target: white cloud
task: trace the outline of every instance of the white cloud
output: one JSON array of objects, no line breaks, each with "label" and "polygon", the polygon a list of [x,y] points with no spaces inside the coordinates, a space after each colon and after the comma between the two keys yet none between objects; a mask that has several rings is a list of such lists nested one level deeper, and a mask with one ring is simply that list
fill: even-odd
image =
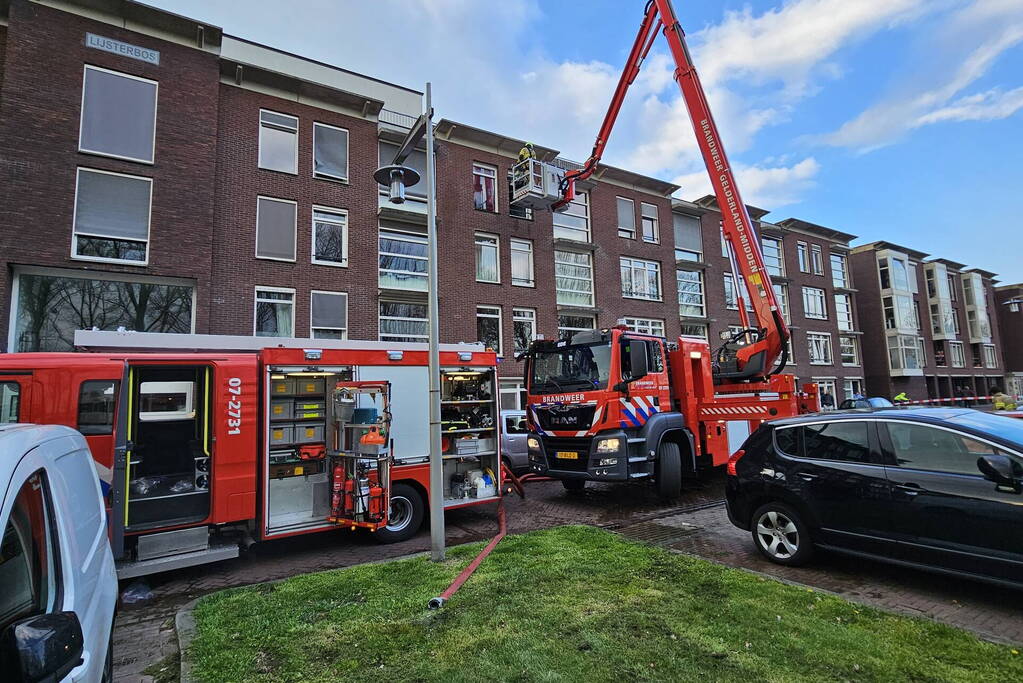
[{"label": "white cloud", "polygon": [[944,121],[974,121],[993,120],[1007,118],[1023,107],[1023,87],[1004,92],[999,89],[993,89],[979,94],[961,98],[944,107],[940,108],[920,117],[914,122],[913,127],[917,127]]},{"label": "white cloud", "polygon": [[[746,203],[771,210],[800,201],[801,197],[814,186],[821,167],[815,158],[809,157],[788,166],[747,165],[739,164],[735,166],[736,179]],[[680,175],[672,181],[682,186],[679,195],[691,200],[713,193],[707,172],[703,170]]]}]

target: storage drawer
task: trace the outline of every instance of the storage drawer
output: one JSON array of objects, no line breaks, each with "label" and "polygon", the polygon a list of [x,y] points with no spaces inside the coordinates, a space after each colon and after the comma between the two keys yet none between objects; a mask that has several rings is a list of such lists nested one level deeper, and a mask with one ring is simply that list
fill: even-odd
[{"label": "storage drawer", "polygon": [[272,399],[270,405],[270,420],[291,419],[293,415],[293,408],[294,402],[290,399]]},{"label": "storage drawer", "polygon": [[297,395],[323,395],[325,390],[325,379],[322,377],[300,377],[293,378],[294,384],[294,393]]},{"label": "storage drawer", "polygon": [[293,425],[294,431],[294,443],[305,443],[320,442],[324,441],[324,423],[301,423]]},{"label": "storage drawer", "polygon": [[290,444],[294,442],[294,437],[293,425],[289,424],[276,424],[270,426],[270,444],[275,445]]},{"label": "storage drawer", "polygon": [[292,415],[296,419],[324,418],[326,407],[324,401],[309,401],[295,400],[293,406],[293,411]]},{"label": "storage drawer", "polygon": [[270,388],[270,392],[271,396],[287,396],[295,394],[295,380],[291,378],[285,378],[283,379],[271,379]]}]

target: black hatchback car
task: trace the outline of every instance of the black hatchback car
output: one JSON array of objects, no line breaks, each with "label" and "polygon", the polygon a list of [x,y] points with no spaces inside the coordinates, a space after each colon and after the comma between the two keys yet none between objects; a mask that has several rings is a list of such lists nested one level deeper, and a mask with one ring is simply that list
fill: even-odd
[{"label": "black hatchback car", "polygon": [[728,515],[733,524],[751,532],[757,549],[775,563],[794,565],[808,561],[817,547],[1023,587],[1023,421],[967,409],[918,408],[819,414],[775,421],[762,425],[729,460],[726,490]]}]

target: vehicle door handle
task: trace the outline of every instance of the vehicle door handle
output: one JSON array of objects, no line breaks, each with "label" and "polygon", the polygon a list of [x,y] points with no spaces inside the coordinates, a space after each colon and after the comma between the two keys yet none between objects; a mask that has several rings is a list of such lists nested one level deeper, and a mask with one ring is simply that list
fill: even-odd
[{"label": "vehicle door handle", "polygon": [[912,483],[906,483],[902,484],[898,484],[894,487],[911,496],[915,496],[919,494],[922,490],[918,484]]},{"label": "vehicle door handle", "polygon": [[801,472],[797,474],[803,480],[808,482],[813,481],[819,478],[819,475],[813,473]]}]

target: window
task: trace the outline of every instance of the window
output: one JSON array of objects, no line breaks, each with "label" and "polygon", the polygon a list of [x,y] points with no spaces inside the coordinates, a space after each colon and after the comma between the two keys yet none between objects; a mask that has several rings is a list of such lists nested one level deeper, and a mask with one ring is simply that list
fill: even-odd
[{"label": "window", "polygon": [[953,308],[951,312],[952,313],[953,335],[955,336],[959,336],[961,332],[960,322],[958,314],[958,309]]},{"label": "window", "polygon": [[980,344],[971,344],[970,346],[973,359],[972,367],[979,368],[983,367],[982,353]]},{"label": "window", "polygon": [[152,164],[154,160],[156,115],[158,94],[158,82],[92,66],[87,64],[84,69],[80,128],[79,151]]},{"label": "window", "polygon": [[703,260],[703,248],[701,223],[700,218],[681,214],[673,213],[673,221],[675,244],[675,260],[680,260],[700,262]]},{"label": "window", "polygon": [[847,263],[845,255],[839,254],[831,253],[830,258],[833,286],[837,288],[847,288],[850,286],[847,268]]},{"label": "window", "polygon": [[505,379],[500,379],[500,410],[525,410],[527,392],[526,391],[524,381],[520,379],[511,380]]},{"label": "window", "polygon": [[349,134],[347,130],[321,123],[313,123],[313,172],[315,177],[346,181],[348,180],[348,164]]},{"label": "window", "polygon": [[996,350],[994,345],[987,344],[983,346],[985,365],[986,368],[997,368]]},{"label": "window", "polygon": [[804,273],[810,273],[810,268],[808,246],[805,242],[797,242],[797,253],[799,270]]},{"label": "window", "polygon": [[870,454],[868,431],[868,423],[864,421],[852,421],[842,420],[823,424],[813,424],[800,427],[803,444],[803,456],[809,458],[863,463],[869,462]]},{"label": "window", "polygon": [[965,359],[964,348],[962,342],[949,342],[949,353],[951,357],[951,366],[955,368],[961,368],[965,367]]},{"label": "window", "polygon": [[498,355],[502,355],[501,314],[501,307],[491,306],[476,306],[477,339],[487,348],[493,349]]},{"label": "window", "polygon": [[940,341],[934,341],[932,348],[935,360],[935,365],[939,367],[946,367],[947,363],[944,342]]},{"label": "window", "polygon": [[891,258],[892,288],[903,291],[910,291],[908,273],[908,268],[905,260],[898,258]]},{"label": "window", "polygon": [[0,424],[15,423],[19,421],[20,407],[20,383],[9,381],[0,382]]},{"label": "window", "polygon": [[298,118],[293,116],[260,109],[260,126],[258,160],[258,168],[283,172],[297,175],[298,147]]},{"label": "window", "polygon": [[[413,202],[417,202],[421,207],[426,197],[426,172],[427,162],[425,150],[414,149],[402,164],[417,171],[420,176],[420,181],[413,185],[407,185],[405,189],[406,197]],[[379,165],[383,166],[392,164],[399,145],[384,141],[379,141],[378,145]],[[389,191],[388,186],[378,184],[379,192],[385,199]]]},{"label": "window", "polygon": [[659,243],[659,224],[657,206],[646,203],[641,203],[641,222],[643,241],[651,243]]},{"label": "window", "polygon": [[811,365],[833,365],[832,351],[831,335],[826,333],[817,333],[809,332],[807,334],[809,354],[809,361]]},{"label": "window", "polygon": [[620,237],[634,239],[636,235],[635,214],[635,208],[633,200],[621,197],[617,197],[617,206],[618,234]]},{"label": "window", "polygon": [[588,193],[580,191],[565,210],[553,213],[554,237],[564,239],[585,242],[590,242],[589,208]]},{"label": "window", "polygon": [[536,339],[536,310],[527,308],[513,308],[513,333],[515,353],[517,354],[527,350],[531,342]]},{"label": "window", "polygon": [[916,336],[898,334],[889,336],[886,340],[888,349],[890,369],[894,371],[901,370],[920,370],[919,346]]},{"label": "window", "polygon": [[730,258],[730,247],[728,242],[724,234],[723,225],[723,221],[719,221],[719,234],[721,247],[721,251],[722,257],[726,258]]},{"label": "window", "polygon": [[555,250],[555,272],[557,296],[556,300],[559,305],[592,307],[594,305],[592,263],[591,254],[574,252]]},{"label": "window", "polygon": [[624,257],[620,257],[620,263],[622,290],[622,297],[641,299],[661,301],[661,293],[660,264],[656,262]]},{"label": "window", "polygon": [[511,252],[511,285],[534,287],[534,272],[533,249],[532,241],[522,239],[512,238],[510,242]]},{"label": "window", "polygon": [[885,423],[894,453],[897,465],[904,468],[936,472],[981,476],[977,466],[978,459],[986,455],[1004,454],[998,448],[971,436],[940,428],[905,422],[889,421]]},{"label": "window", "polygon": [[859,366],[858,342],[855,336],[839,336],[841,363],[845,366]]},{"label": "window", "polygon": [[862,395],[862,379],[856,378],[848,378],[843,380],[844,399],[850,399],[857,395]]},{"label": "window", "polygon": [[908,262],[907,266],[909,290],[913,294],[919,293],[917,274],[917,265],[913,262]]},{"label": "window", "polygon": [[648,334],[660,337],[665,337],[665,329],[664,320],[624,317],[626,326],[633,332]]},{"label": "window", "polygon": [[296,246],[297,202],[266,197],[259,197],[257,201],[256,238],[256,257],[271,260],[296,261]]},{"label": "window", "polygon": [[474,163],[472,167],[474,195],[474,209],[491,212],[497,212],[497,170],[493,167]]},{"label": "window", "polygon": [[784,277],[784,264],[782,247],[782,243],[780,239],[769,237],[762,237],[761,241],[763,256],[767,272],[772,276]]},{"label": "window", "polygon": [[891,288],[891,284],[890,271],[887,258],[879,259],[878,264],[878,268],[880,287],[883,290]]},{"label": "window", "polygon": [[[833,400],[837,397],[836,390],[836,381],[833,377],[827,379],[814,377],[810,380],[818,385],[819,394],[822,398],[826,394],[831,396]],[[833,405],[837,405],[837,401],[836,403]]]},{"label": "window", "polygon": [[119,382],[115,380],[88,380],[81,383],[79,392],[77,426],[78,431],[84,435],[108,435],[113,433],[114,418],[116,406],[117,389]]},{"label": "window", "polygon": [[559,338],[563,338],[570,337],[577,332],[588,330],[592,330],[596,328],[596,321],[594,316],[584,315],[559,315],[558,320],[558,326]]},{"label": "window", "polygon": [[915,325],[915,329],[919,331],[922,330],[922,321],[920,312],[919,303],[914,299],[912,302],[913,313]]},{"label": "window", "polygon": [[346,211],[314,206],[312,220],[312,263],[321,265],[342,266],[348,266],[348,216]]},{"label": "window", "polygon": [[[528,434],[528,429],[526,419],[524,416],[516,415],[508,415],[504,417],[503,430],[505,434]],[[503,404],[501,409],[504,409]]]},{"label": "window", "polygon": [[0,573],[4,578],[4,590],[0,592],[0,628],[5,629],[14,622],[27,617],[52,612],[57,609],[60,590],[58,545],[54,530],[50,490],[44,470],[40,469],[29,477],[20,488],[3,533],[0,558]]},{"label": "window", "polygon": [[311,291],[310,337],[314,339],[333,339],[340,340],[347,339],[347,294],[340,292],[316,291]]},{"label": "window", "polygon": [[107,273],[100,279],[94,279],[69,271],[33,268],[20,270],[16,276],[17,307],[12,316],[14,327],[9,349],[20,351],[69,351],[74,349],[74,331],[80,329],[116,330],[120,327],[137,331],[179,333],[193,333],[194,288],[188,281],[165,278],[153,278]]},{"label": "window", "polygon": [[[738,309],[735,281],[732,273],[726,271],[723,275],[724,290],[726,307],[730,309]],[[747,290],[744,281],[740,280],[742,283],[742,294],[744,297],[745,307],[747,311],[754,311],[753,306]]]},{"label": "window", "polygon": [[846,331],[852,331],[854,328],[851,295],[847,294],[834,294],[837,325],[839,330]]},{"label": "window", "polygon": [[824,273],[823,256],[822,247],[814,243],[811,247],[812,272],[816,275],[823,275]]},{"label": "window", "polygon": [[804,312],[805,317],[813,319],[827,319],[826,298],[824,289],[811,287],[802,287],[802,293]]},{"label": "window", "polygon": [[919,362],[921,368],[925,368],[927,364],[926,348],[925,347],[926,343],[924,337],[917,337],[918,356]]},{"label": "window", "polygon": [[893,330],[899,329],[904,330],[916,330],[917,328],[913,313],[912,300],[909,296],[903,295],[897,295],[882,298],[885,323],[886,329]]},{"label": "window", "polygon": [[484,233],[475,233],[476,266],[476,280],[480,282],[500,283],[499,255],[499,244],[497,236]]},{"label": "window", "polygon": [[277,337],[293,337],[294,323],[294,289],[256,287],[255,307],[254,336]]},{"label": "window", "polygon": [[958,288],[956,284],[956,278],[954,274],[949,273],[947,276],[947,281],[950,299],[954,302],[958,300]]},{"label": "window", "polygon": [[781,284],[773,284],[773,289],[777,303],[781,311],[783,319],[787,324],[791,322],[788,298],[788,290],[787,285]]},{"label": "window", "polygon": [[420,342],[424,343],[428,341],[427,304],[409,303],[381,300],[379,304],[379,341],[404,342]]},{"label": "window", "polygon": [[689,323],[683,322],[681,326],[681,336],[697,338],[706,341],[709,339],[707,325],[702,323]]},{"label": "window", "polygon": [[706,317],[705,298],[702,270],[676,270],[678,294],[679,312],[680,317]]},{"label": "window", "polygon": [[84,168],[79,168],[77,172],[76,195],[73,222],[73,256],[77,258],[113,262],[127,262],[142,265],[147,264],[152,190],[152,179]]},{"label": "window", "polygon": [[416,291],[427,291],[428,252],[426,236],[418,233],[402,232],[381,227],[379,234],[379,267],[378,280],[380,288]]}]

